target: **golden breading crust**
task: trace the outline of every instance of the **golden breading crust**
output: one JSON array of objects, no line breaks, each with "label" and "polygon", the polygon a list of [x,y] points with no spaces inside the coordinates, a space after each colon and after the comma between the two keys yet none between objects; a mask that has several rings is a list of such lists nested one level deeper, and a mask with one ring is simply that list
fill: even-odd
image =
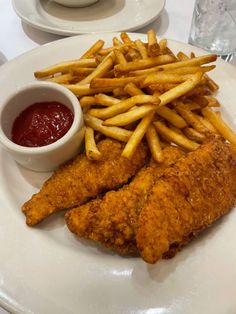
[{"label": "golden breading crust", "polygon": [[92,240],[99,241],[104,245],[117,251],[121,254],[137,253],[136,239],[135,238],[139,214],[142,207],[145,203],[149,192],[154,183],[163,173],[166,168],[185,154],[179,148],[168,147],[163,150],[164,158],[163,164],[159,165],[155,163],[140,170],[131,183],[116,191],[107,192],[105,196],[101,199],[97,199],[89,202],[81,206],[68,211],[66,215],[66,222],[69,229],[78,236]]},{"label": "golden breading crust", "polygon": [[52,176],[50,179],[45,182],[42,188],[37,194],[33,195],[31,199],[23,205],[22,210],[26,217],[26,223],[31,226],[40,222],[48,216],[61,209],[68,209],[79,205],[90,199],[95,197],[108,190],[115,189],[125,183],[145,164],[148,153],[147,147],[142,143],[140,144],[131,160],[120,156],[124,147],[123,143],[110,139],[105,139],[97,145],[103,156],[103,159],[98,161],[91,161],[86,158],[85,154],[81,154],[73,160],[60,167]]},{"label": "golden breading crust", "polygon": [[149,263],[154,263],[164,255],[172,254],[180,246],[186,243],[194,236],[230,210],[236,202],[236,152],[232,145],[225,143],[222,138],[217,138],[205,144],[195,151],[180,159],[174,166],[167,169],[163,177],[154,185],[147,202],[140,215],[138,228],[136,238],[138,248],[141,255],[144,260]]}]

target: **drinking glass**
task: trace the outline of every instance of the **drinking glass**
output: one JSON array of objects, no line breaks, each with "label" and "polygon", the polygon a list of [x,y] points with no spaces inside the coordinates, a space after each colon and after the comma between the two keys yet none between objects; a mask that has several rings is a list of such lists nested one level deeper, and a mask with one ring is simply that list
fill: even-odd
[{"label": "drinking glass", "polygon": [[232,54],[236,52],[236,0],[196,0],[192,19],[192,23],[189,38],[189,43],[193,45],[197,46],[216,54],[221,55],[227,55]]}]

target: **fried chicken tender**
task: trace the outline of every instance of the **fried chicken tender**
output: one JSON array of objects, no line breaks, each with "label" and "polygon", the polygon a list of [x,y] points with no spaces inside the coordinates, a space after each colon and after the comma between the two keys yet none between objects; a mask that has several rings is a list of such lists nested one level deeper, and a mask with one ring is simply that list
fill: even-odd
[{"label": "fried chicken tender", "polygon": [[160,164],[153,163],[146,167],[140,170],[131,183],[116,191],[107,192],[105,196],[101,199],[93,200],[79,207],[72,209],[66,213],[66,222],[69,229],[78,236],[84,238],[101,242],[104,245],[117,251],[121,254],[137,253],[136,238],[136,232],[140,211],[147,199],[148,194],[155,181],[163,174],[164,170],[178,159],[184,155],[183,151],[177,148],[172,147],[168,147],[163,150],[164,158],[164,162]]},{"label": "fried chicken tender", "polygon": [[154,263],[159,259],[163,257],[171,257],[180,247],[188,242],[201,231],[210,225],[216,220],[229,211],[236,204],[236,152],[234,147],[220,138],[216,138],[201,146],[200,148],[177,161],[175,165],[167,169],[162,177],[154,186],[147,201],[140,214],[136,238],[138,249],[143,259],[149,263]]},{"label": "fried chicken tender", "polygon": [[98,148],[102,154],[103,158],[98,161],[92,161],[87,159],[85,154],[81,154],[73,160],[60,167],[44,184],[41,189],[37,194],[33,195],[31,199],[23,205],[22,210],[26,217],[26,223],[31,226],[35,225],[53,213],[61,209],[68,209],[79,205],[94,197],[106,191],[118,188],[125,183],[141,169],[145,164],[148,153],[147,146],[143,143],[140,144],[131,160],[121,157],[122,152],[124,147],[123,143],[110,139],[106,139],[98,143]]}]

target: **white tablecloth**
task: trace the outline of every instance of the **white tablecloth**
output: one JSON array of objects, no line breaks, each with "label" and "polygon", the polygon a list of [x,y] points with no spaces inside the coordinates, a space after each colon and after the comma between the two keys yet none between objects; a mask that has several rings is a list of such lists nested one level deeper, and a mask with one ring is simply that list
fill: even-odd
[{"label": "white tablecloth", "polygon": [[[10,60],[17,56],[38,46],[58,39],[63,37],[57,35],[49,34],[33,28],[27,25],[20,20],[15,13],[9,0],[0,0],[0,51],[3,55],[0,54],[0,60],[4,59],[3,54],[6,59]],[[149,28],[153,28],[157,31],[157,35],[184,42],[188,42],[188,35],[190,27],[192,13],[194,4],[194,0],[166,0],[166,5],[165,9],[161,15],[156,21],[139,31],[140,32],[146,32]],[[0,314],[7,313],[6,311],[0,308]]]}]

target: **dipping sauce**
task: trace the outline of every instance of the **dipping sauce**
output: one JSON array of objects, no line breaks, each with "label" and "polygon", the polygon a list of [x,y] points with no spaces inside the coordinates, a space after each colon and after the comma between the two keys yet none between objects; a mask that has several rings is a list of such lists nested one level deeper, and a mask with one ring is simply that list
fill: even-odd
[{"label": "dipping sauce", "polygon": [[70,128],[73,122],[74,116],[70,109],[64,105],[58,102],[46,102],[44,103],[37,103],[33,104],[20,113],[20,114],[15,120],[13,124],[12,131],[12,141],[17,144],[22,146],[29,147],[39,147],[47,145],[55,142],[59,139],[65,135]]}]

